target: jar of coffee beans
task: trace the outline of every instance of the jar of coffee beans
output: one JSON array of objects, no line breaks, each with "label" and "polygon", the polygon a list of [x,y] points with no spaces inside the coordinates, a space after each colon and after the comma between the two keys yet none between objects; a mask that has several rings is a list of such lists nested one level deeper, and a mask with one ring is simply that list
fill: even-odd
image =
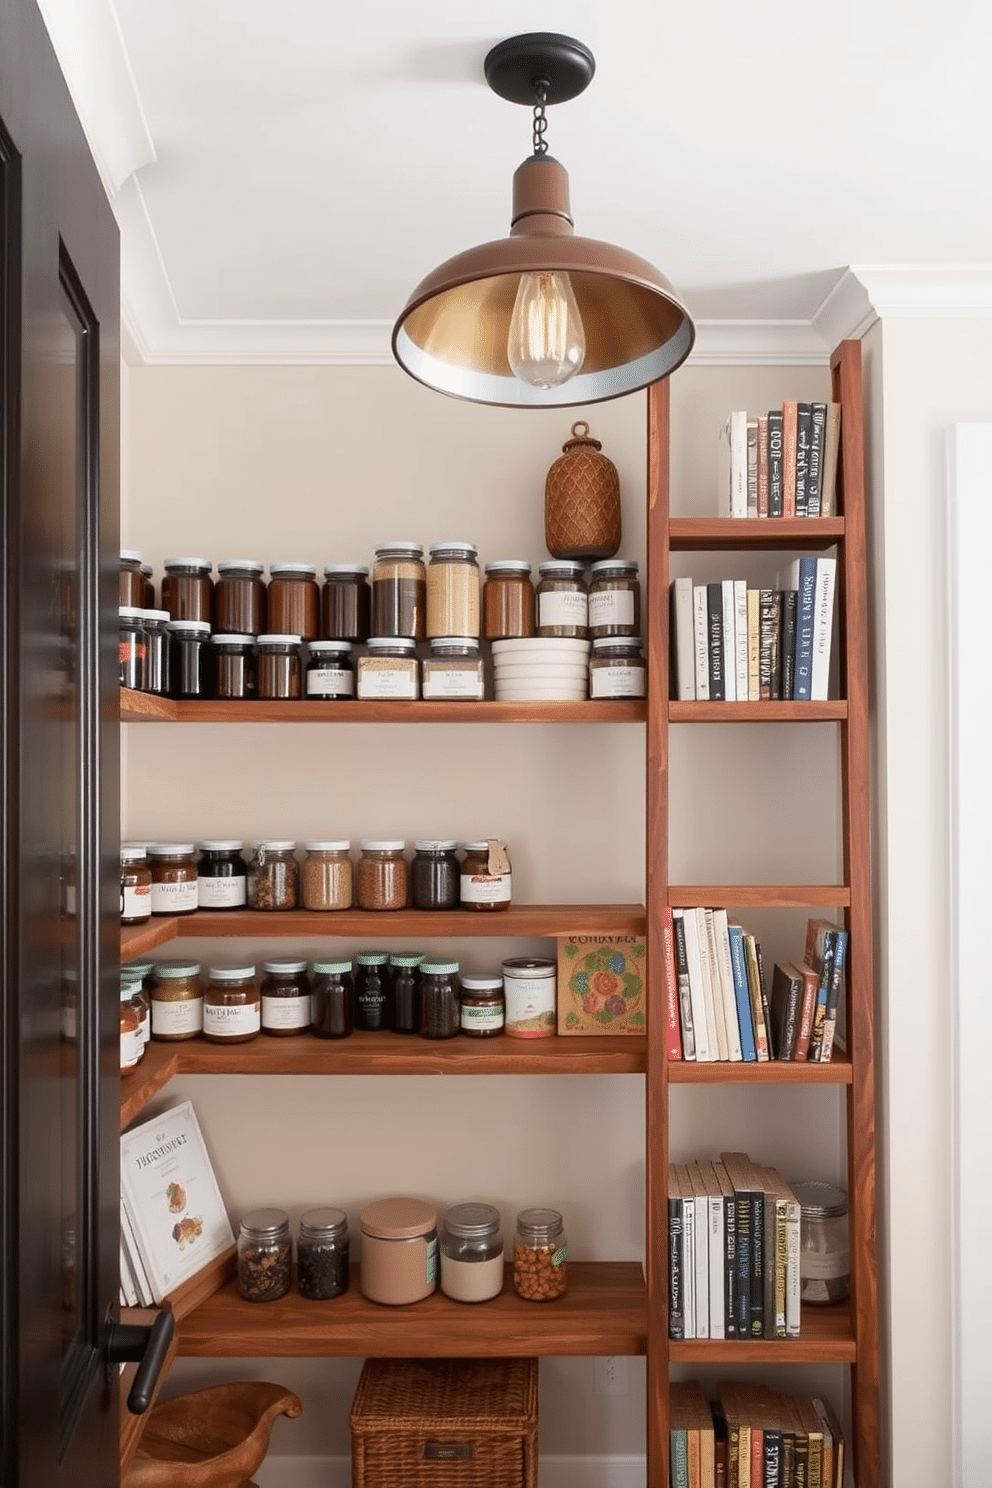
[{"label": "jar of coffee beans", "polygon": [[326,1300],[342,1295],[349,1286],[349,1244],[347,1214],[342,1209],[329,1207],[309,1209],[301,1216],[298,1245],[298,1289],[301,1296],[313,1300]]},{"label": "jar of coffee beans", "polygon": [[521,1298],[540,1302],[554,1300],[564,1295],[567,1289],[567,1242],[561,1213],[552,1209],[533,1208],[518,1212],[516,1223],[513,1271],[514,1289]]}]

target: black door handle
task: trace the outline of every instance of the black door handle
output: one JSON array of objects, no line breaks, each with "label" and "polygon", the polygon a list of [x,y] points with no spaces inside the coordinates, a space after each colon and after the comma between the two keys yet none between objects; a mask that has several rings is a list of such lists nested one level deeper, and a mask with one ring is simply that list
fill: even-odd
[{"label": "black door handle", "polygon": [[137,1362],[139,1366],[127,1399],[128,1410],[134,1414],[142,1414],[147,1410],[175,1330],[175,1315],[169,1310],[160,1310],[150,1326],[115,1323],[109,1323],[107,1331],[107,1361],[109,1365]]}]

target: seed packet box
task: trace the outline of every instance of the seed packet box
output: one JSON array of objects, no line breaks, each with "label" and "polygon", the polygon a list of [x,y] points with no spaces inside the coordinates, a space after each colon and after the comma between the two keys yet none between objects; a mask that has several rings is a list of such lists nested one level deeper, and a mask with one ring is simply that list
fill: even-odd
[{"label": "seed packet box", "polygon": [[576,935],[558,938],[557,965],[557,1030],[559,1035],[606,1035],[643,1034],[646,1029],[645,967],[646,947],[644,938],[635,936]]}]

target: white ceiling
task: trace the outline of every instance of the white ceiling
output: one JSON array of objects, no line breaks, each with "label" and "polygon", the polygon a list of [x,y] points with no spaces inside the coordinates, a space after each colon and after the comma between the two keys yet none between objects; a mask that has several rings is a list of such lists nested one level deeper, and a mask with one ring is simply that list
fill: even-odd
[{"label": "white ceiling", "polygon": [[543,0],[371,0],[347,6],[332,0],[39,0],[121,227],[123,312],[133,358],[150,362],[249,361],[387,362],[391,325],[413,287],[437,262],[508,231],[511,173],[531,151],[531,113],[494,96],[483,82],[484,54],[504,36],[541,29],[577,36],[593,50],[598,70],[586,93],[549,111],[548,146],[569,170],[576,232],[619,243],[655,263],[674,283],[700,328],[694,359],[818,360],[840,336],[856,333],[878,313],[992,314],[992,4],[987,0],[694,0]]}]

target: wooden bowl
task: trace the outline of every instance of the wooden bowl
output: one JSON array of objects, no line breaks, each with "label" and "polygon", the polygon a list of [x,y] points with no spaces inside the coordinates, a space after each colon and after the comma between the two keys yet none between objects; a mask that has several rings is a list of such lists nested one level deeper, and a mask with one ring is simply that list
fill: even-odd
[{"label": "wooden bowl", "polygon": [[153,1405],[134,1457],[123,1481],[123,1488],[244,1488],[267,1454],[273,1421],[281,1414],[296,1419],[303,1410],[298,1396],[278,1385],[264,1382],[233,1382],[189,1393]]}]

